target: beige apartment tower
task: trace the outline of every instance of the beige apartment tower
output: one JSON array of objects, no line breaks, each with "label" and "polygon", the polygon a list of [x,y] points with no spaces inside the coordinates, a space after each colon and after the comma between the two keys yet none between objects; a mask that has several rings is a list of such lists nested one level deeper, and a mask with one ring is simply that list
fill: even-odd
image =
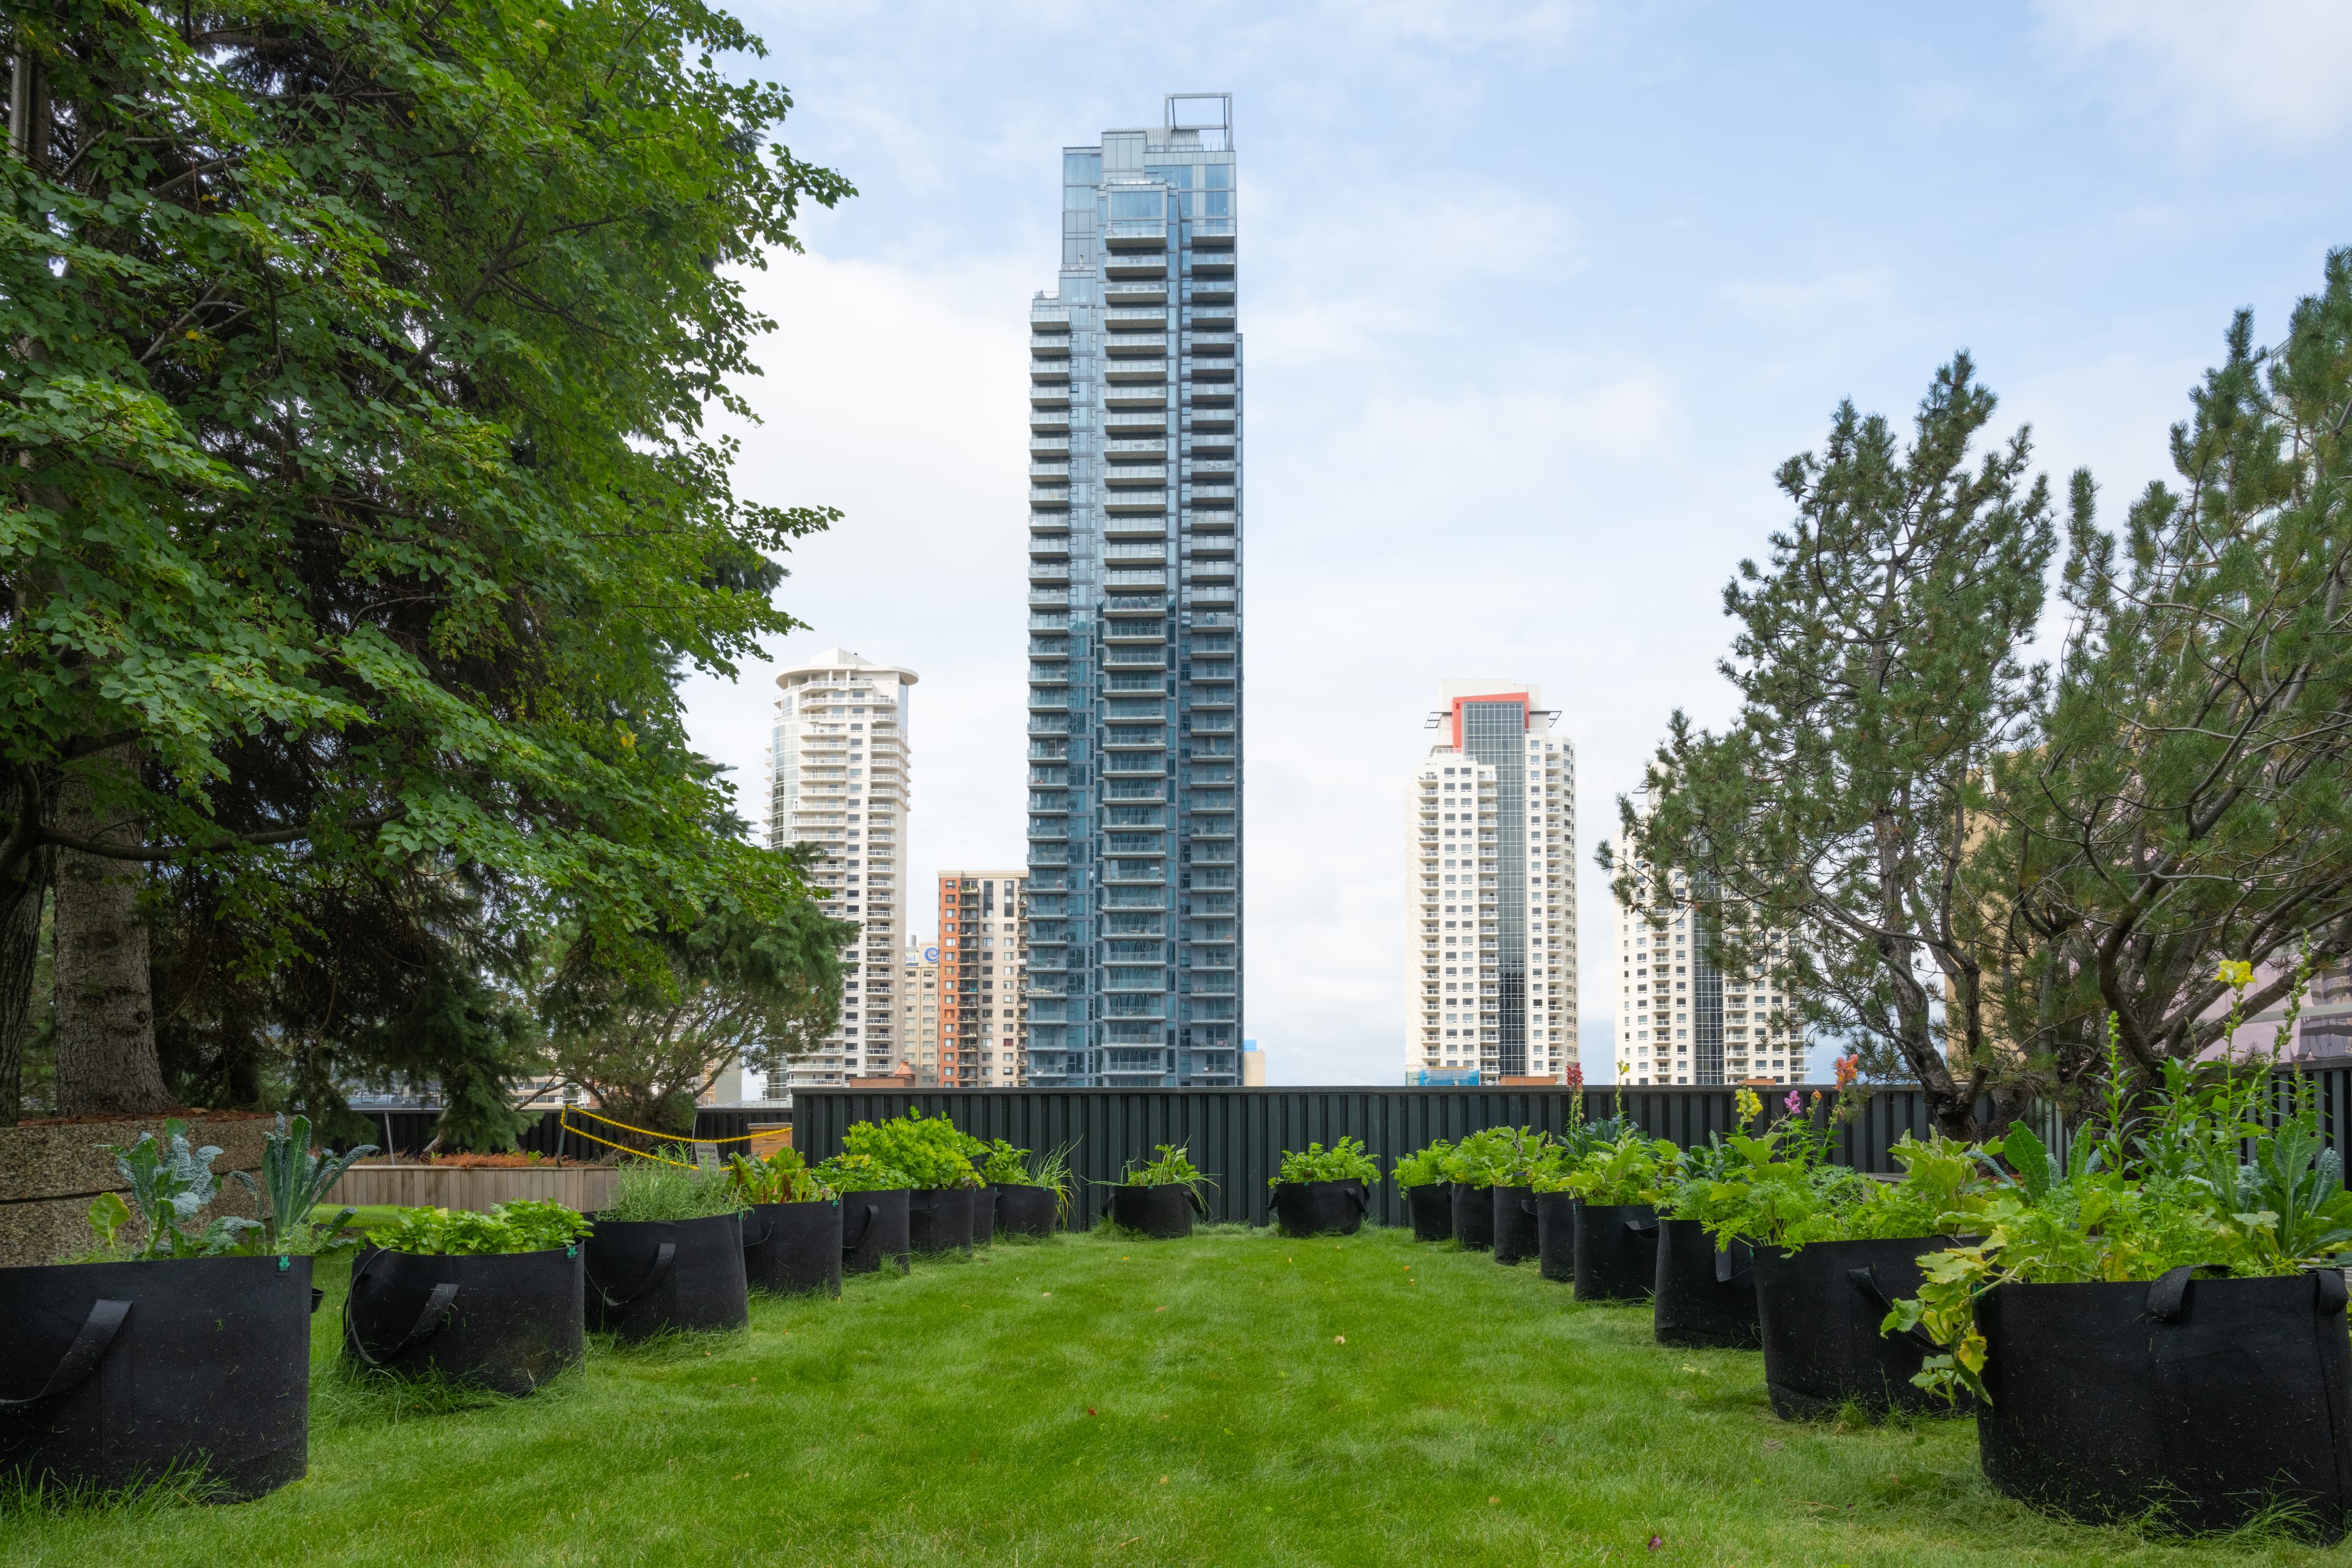
[{"label": "beige apartment tower", "polygon": [[1442,685],[1443,706],[1426,723],[1443,735],[1412,773],[1408,805],[1408,1083],[1478,1084],[1561,1080],[1578,1061],[1574,752],[1533,685],[1508,680],[1450,680]]},{"label": "beige apartment tower", "polygon": [[1023,869],[941,870],[938,875],[938,1082],[943,1087],[1007,1089],[1028,1081],[1028,1038],[1024,978],[1027,873]]},{"label": "beige apartment tower", "polygon": [[893,1070],[905,1053],[898,1003],[901,950],[909,927],[907,880],[909,847],[909,705],[917,674],[835,647],[780,673],[772,746],[769,842],[773,848],[805,843],[824,851],[813,875],[827,914],[858,924],[859,935],[845,951],[841,1019],[834,1034],[765,1084],[768,1100],[786,1100],[794,1085],[841,1084],[850,1078],[882,1076]]}]

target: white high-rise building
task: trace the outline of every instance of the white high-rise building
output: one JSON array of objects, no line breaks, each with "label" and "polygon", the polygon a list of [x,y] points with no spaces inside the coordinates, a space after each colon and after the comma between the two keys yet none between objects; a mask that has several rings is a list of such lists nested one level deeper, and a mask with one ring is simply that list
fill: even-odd
[{"label": "white high-rise building", "polygon": [[1449,732],[1415,768],[1410,785],[1408,847],[1409,1022],[1405,1065],[1409,1082],[1506,1083],[1517,1079],[1560,1081],[1578,1060],[1574,753],[1533,686],[1513,681],[1453,680],[1442,685],[1443,708],[1428,722]]},{"label": "white high-rise building", "polygon": [[[1633,902],[1616,901],[1613,958],[1619,967],[1618,1056],[1621,1080],[1641,1085],[1795,1084],[1802,1081],[1805,1068],[1804,1034],[1797,1018],[1799,997],[1776,981],[1767,963],[1738,974],[1722,972],[1706,942],[1706,916],[1691,904],[1688,879],[1682,868],[1656,868],[1627,856],[1622,840],[1612,845],[1616,867],[1633,873],[1637,898]],[[1785,951],[1783,934],[1765,934],[1759,952]]]},{"label": "white high-rise building", "polygon": [[890,1072],[910,1044],[898,1033],[898,973],[908,921],[909,814],[909,703],[917,674],[835,647],[781,673],[771,756],[770,846],[814,844],[825,853],[814,874],[827,914],[859,924],[860,935],[845,952],[841,1019],[834,1034],[765,1086],[769,1100],[785,1099],[793,1086],[827,1084]]}]

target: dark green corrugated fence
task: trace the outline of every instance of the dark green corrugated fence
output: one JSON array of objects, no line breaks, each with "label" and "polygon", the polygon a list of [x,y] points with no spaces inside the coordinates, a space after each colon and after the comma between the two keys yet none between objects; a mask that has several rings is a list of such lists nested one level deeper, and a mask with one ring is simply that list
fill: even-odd
[{"label": "dark green corrugated fence", "polygon": [[[1288,1088],[1237,1089],[1122,1090],[1015,1089],[889,1091],[796,1089],[795,1143],[813,1163],[838,1152],[845,1127],[915,1110],[948,1117],[971,1134],[1041,1151],[1068,1142],[1080,1189],[1074,1195],[1074,1226],[1087,1226],[1107,1203],[1104,1186],[1161,1143],[1188,1145],[1192,1161],[1217,1184],[1207,1196],[1212,1219],[1256,1225],[1266,1224],[1269,1184],[1285,1151],[1355,1136],[1387,1172],[1399,1155],[1492,1126],[1526,1126],[1559,1134],[1568,1127],[1574,1091],[1492,1089]],[[1624,1112],[1649,1134],[1686,1145],[1734,1127],[1732,1089],[1629,1089],[1623,1095]],[[1894,1169],[1886,1151],[1906,1132],[1924,1137],[1930,1129],[1924,1096],[1913,1089],[1880,1088],[1853,1123],[1839,1130],[1832,1157],[1871,1172]],[[1397,1190],[1384,1179],[1378,1198],[1378,1217],[1387,1225],[1405,1223]],[[1587,1120],[1612,1115],[1615,1096],[1608,1088],[1581,1090]],[[1767,1099],[1775,1120],[1783,1110],[1778,1095]]]}]

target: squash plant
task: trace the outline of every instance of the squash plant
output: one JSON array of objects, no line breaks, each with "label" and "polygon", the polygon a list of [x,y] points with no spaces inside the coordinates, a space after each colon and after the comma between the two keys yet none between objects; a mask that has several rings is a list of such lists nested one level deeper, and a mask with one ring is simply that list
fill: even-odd
[{"label": "squash plant", "polygon": [[496,1205],[487,1214],[444,1208],[401,1208],[389,1221],[372,1227],[371,1239],[380,1247],[404,1253],[434,1256],[476,1256],[525,1253],[567,1247],[593,1228],[586,1216],[555,1203],[538,1200],[516,1200]]},{"label": "squash plant", "polygon": [[1378,1184],[1381,1176],[1377,1163],[1367,1155],[1363,1142],[1345,1135],[1328,1151],[1318,1142],[1311,1142],[1305,1152],[1285,1150],[1278,1173],[1269,1179],[1269,1187],[1288,1184],[1357,1179],[1370,1185]]}]

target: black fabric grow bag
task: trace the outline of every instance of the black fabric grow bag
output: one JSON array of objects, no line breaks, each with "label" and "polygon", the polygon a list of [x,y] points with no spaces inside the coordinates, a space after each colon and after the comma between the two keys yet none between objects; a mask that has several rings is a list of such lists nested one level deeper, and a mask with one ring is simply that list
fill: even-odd
[{"label": "black fabric grow bag", "polygon": [[1649,1299],[1654,1288],[1658,1226],[1654,1209],[1648,1205],[1594,1205],[1579,1201],[1575,1205],[1573,1252],[1574,1297],[1580,1301],[1634,1300]]},{"label": "black fabric grow bag", "polygon": [[842,1281],[844,1213],[838,1199],[751,1205],[743,1218],[746,1283],[751,1289],[785,1295],[821,1292],[838,1298]]},{"label": "black fabric grow bag", "polygon": [[2345,1279],[2334,1269],[2279,1279],[2195,1279],[2182,1268],[2152,1283],[2004,1284],[1984,1296],[1976,1311],[1990,1353],[1984,1378],[1992,1404],[1977,1415],[1984,1475],[2000,1491],[2081,1521],[2099,1523],[2158,1510],[2167,1525],[2193,1531],[2231,1531],[2273,1502],[2297,1506],[2328,1542],[2343,1537],[2352,1500],[2352,1342],[2347,1339]]},{"label": "black fabric grow bag", "polygon": [[61,1488],[113,1490],[198,1461],[216,1486],[211,1500],[239,1501],[258,1498],[306,1475],[312,1258],[262,1257],[0,1268],[0,1471]]},{"label": "black fabric grow bag", "polygon": [[1490,1189],[1457,1182],[1451,1184],[1451,1226],[1453,1237],[1462,1250],[1491,1250],[1494,1239],[1493,1229],[1494,1212]]},{"label": "black fabric grow bag", "polygon": [[515,1254],[474,1256],[418,1255],[368,1247],[353,1260],[344,1314],[344,1355],[372,1368],[410,1377],[434,1376],[511,1395],[523,1395],[583,1360],[583,1246]]},{"label": "black fabric grow bag", "polygon": [[1369,1206],[1369,1193],[1360,1179],[1276,1184],[1271,1194],[1278,1227],[1283,1235],[1300,1237],[1328,1234],[1353,1235],[1359,1231]]},{"label": "black fabric grow bag", "polygon": [[1001,1184],[996,1190],[995,1209],[997,1228],[1004,1234],[1044,1237],[1053,1236],[1057,1226],[1059,1204],[1056,1193],[1046,1187],[1019,1184]]},{"label": "black fabric grow bag", "polygon": [[1660,1221],[1654,1279],[1654,1335],[1659,1343],[1687,1348],[1757,1349],[1760,1344],[1752,1250],[1746,1243],[1735,1243],[1730,1250],[1719,1253],[1701,1222],[1669,1218]]},{"label": "black fabric grow bag", "polygon": [[974,1247],[985,1247],[992,1244],[997,1188],[992,1184],[972,1191],[971,1242]]},{"label": "black fabric grow bag", "polygon": [[850,1191],[840,1194],[843,1206],[842,1237],[845,1273],[877,1273],[887,1258],[904,1274],[909,1268],[909,1193],[904,1189]]},{"label": "black fabric grow bag", "polygon": [[1566,1191],[1537,1192],[1531,1200],[1537,1228],[1537,1255],[1542,1279],[1558,1282],[1572,1282],[1575,1277],[1575,1195]]},{"label": "black fabric grow bag", "polygon": [[1179,1239],[1192,1235],[1194,1210],[1200,1201],[1190,1188],[1181,1184],[1171,1184],[1148,1186],[1120,1184],[1112,1189],[1111,1218],[1115,1224],[1157,1239]]},{"label": "black fabric grow bag", "polygon": [[917,1189],[908,1194],[909,1248],[917,1254],[970,1253],[972,1245],[973,1190],[969,1188]]},{"label": "black fabric grow bag", "polygon": [[586,1303],[591,1325],[627,1339],[643,1339],[666,1331],[741,1330],[749,1321],[741,1214],[738,1213],[687,1220],[618,1222],[598,1218],[585,1247]]},{"label": "black fabric grow bag", "polygon": [[1954,1245],[1948,1237],[1813,1242],[1791,1255],[1772,1245],[1755,1249],[1754,1275],[1768,1391],[1776,1413],[1787,1420],[1832,1415],[1849,1402],[1875,1415],[1899,1408],[1927,1414],[1951,1414],[1966,1410],[1911,1384],[1925,1356],[1937,1351],[1922,1333],[1883,1335],[1879,1327],[1892,1300],[1915,1297],[1922,1279],[1918,1257]]},{"label": "black fabric grow bag", "polygon": [[1445,1241],[1453,1237],[1452,1195],[1451,1184],[1437,1182],[1403,1188],[1414,1239],[1418,1241]]},{"label": "black fabric grow bag", "polygon": [[1512,1266],[1539,1254],[1539,1236],[1534,1188],[1528,1186],[1501,1185],[1494,1186],[1491,1211],[1492,1246],[1496,1263]]}]

